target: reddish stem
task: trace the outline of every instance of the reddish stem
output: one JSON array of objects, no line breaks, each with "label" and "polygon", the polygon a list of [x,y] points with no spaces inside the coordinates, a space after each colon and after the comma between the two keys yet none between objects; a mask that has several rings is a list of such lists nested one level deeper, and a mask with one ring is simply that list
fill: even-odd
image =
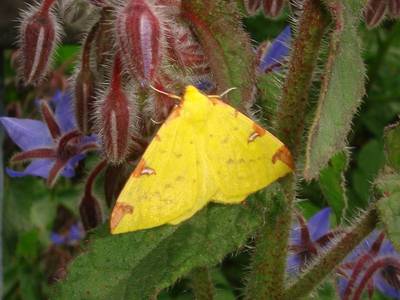
[{"label": "reddish stem", "polygon": [[96,37],[97,31],[98,33],[99,25],[100,21],[93,25],[93,26],[89,32],[84,43],[82,54],[82,60],[81,67],[82,69],[87,68],[91,69],[90,68],[90,59],[91,47],[95,37]]},{"label": "reddish stem", "polygon": [[359,300],[361,297],[363,291],[366,286],[372,277],[375,273],[377,271],[389,265],[393,266],[399,269],[400,269],[400,263],[398,259],[398,258],[393,257],[389,256],[390,257],[383,257],[377,260],[371,265],[369,267],[366,271],[363,278],[360,283],[354,294],[353,299],[354,300]]},{"label": "reddish stem", "polygon": [[[102,160],[96,165],[89,175],[86,182],[85,189],[85,195],[91,195],[92,191],[92,189],[95,179],[106,166],[107,165],[107,161],[106,160]],[[84,197],[84,199],[86,198],[88,197]]]},{"label": "reddish stem", "polygon": [[374,258],[379,252],[381,246],[384,239],[384,233],[382,232],[374,242],[371,247],[369,252],[366,253],[359,258],[354,267],[349,281],[344,292],[344,296],[343,300],[347,300],[350,298],[352,290],[354,286],[366,263]]},{"label": "reddish stem", "polygon": [[121,75],[122,69],[120,53],[118,51],[115,55],[114,60],[112,75],[111,85],[111,89],[115,90],[116,89],[120,89],[121,83],[121,79],[122,73]]}]

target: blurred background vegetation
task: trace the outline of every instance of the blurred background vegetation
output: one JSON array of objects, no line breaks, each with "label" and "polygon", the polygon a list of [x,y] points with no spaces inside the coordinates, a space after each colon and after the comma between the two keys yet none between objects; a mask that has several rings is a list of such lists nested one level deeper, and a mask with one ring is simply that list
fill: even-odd
[{"label": "blurred background vegetation", "polygon": [[[29,177],[11,179],[5,175],[4,182],[3,224],[2,245],[3,251],[4,279],[3,299],[9,300],[24,299],[45,299],[50,284],[62,277],[65,267],[74,254],[79,253],[79,244],[58,246],[53,244],[50,238],[52,231],[62,232],[65,224],[78,220],[77,204],[82,190],[82,179],[85,175],[84,166],[80,166],[81,170],[73,182],[62,179],[52,190],[48,190],[41,179]],[[357,208],[365,208],[369,198],[369,186],[383,163],[383,133],[384,127],[396,121],[400,111],[400,23],[386,21],[377,29],[370,31],[361,26],[360,30],[364,47],[364,58],[368,71],[367,92],[360,110],[354,121],[354,126],[349,138],[352,156],[346,175],[348,190],[348,197],[351,215],[357,213]],[[3,106],[6,115],[28,118],[37,118],[38,114],[35,109],[35,98],[51,95],[50,90],[59,86],[57,82],[49,85],[43,90],[34,90],[25,88],[17,81],[13,65],[14,53],[9,44],[7,49],[3,49],[3,67],[5,88]],[[243,266],[248,265],[249,254],[245,252],[227,257],[222,263],[222,268],[214,268],[213,273],[218,291],[218,299],[233,299],[240,295],[241,280],[244,270]],[[262,41],[271,40],[278,35],[287,24],[286,15],[275,21],[267,20],[261,14],[245,20],[246,29],[250,32],[255,46]],[[304,200],[299,204],[307,218],[327,205],[317,183],[305,184],[301,196]],[[67,76],[71,74],[79,49],[78,45],[63,45],[58,50],[55,70]],[[171,289],[161,295],[160,299],[190,299],[188,283],[182,279]],[[4,165],[18,148],[6,137],[3,145]],[[332,299],[332,285],[327,285],[321,292],[320,299]],[[98,196],[103,194],[101,180],[97,184]],[[376,293],[373,299],[386,299]],[[16,25],[10,22],[9,27]]]}]

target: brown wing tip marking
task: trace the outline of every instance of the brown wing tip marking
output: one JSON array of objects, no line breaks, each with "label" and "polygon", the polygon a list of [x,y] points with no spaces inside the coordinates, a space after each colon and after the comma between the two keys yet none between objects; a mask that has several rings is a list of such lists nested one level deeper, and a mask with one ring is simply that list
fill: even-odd
[{"label": "brown wing tip marking", "polygon": [[157,133],[154,137],[154,140],[159,141],[161,141],[161,139],[159,135]]},{"label": "brown wing tip marking", "polygon": [[253,130],[254,130],[250,135],[248,139],[248,143],[252,142],[258,137],[260,137],[266,134],[266,130],[259,125],[255,123],[253,123]]},{"label": "brown wing tip marking", "polygon": [[169,116],[168,117],[166,121],[167,122],[180,116],[180,112],[182,108],[182,106],[180,105],[176,105],[173,109]]},{"label": "brown wing tip marking", "polygon": [[139,177],[143,175],[155,175],[156,173],[157,172],[153,169],[146,166],[146,163],[144,159],[142,158],[139,162],[134,171],[132,174],[133,177]]},{"label": "brown wing tip marking", "polygon": [[273,156],[272,158],[272,162],[274,163],[278,160],[282,161],[284,163],[288,166],[293,170],[295,166],[294,167],[294,162],[291,154],[287,147],[284,145],[280,147]]},{"label": "brown wing tip marking", "polygon": [[123,217],[127,214],[132,214],[134,210],[133,206],[130,205],[122,202],[117,202],[115,205],[111,215],[110,224],[111,231],[113,232],[114,230],[118,225],[121,221]]}]

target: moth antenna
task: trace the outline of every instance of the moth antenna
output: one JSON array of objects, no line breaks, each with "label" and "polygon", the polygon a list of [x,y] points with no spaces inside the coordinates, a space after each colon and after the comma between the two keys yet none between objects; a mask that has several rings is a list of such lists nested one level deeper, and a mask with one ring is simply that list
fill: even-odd
[{"label": "moth antenna", "polygon": [[154,120],[153,118],[149,119],[151,120],[151,122],[157,125],[159,125],[163,123],[164,122]]},{"label": "moth antenna", "polygon": [[152,85],[150,83],[150,88],[157,92],[165,95],[171,98],[176,99],[180,101],[182,100],[181,97],[178,96],[158,89]]},{"label": "moth antenna", "polygon": [[231,87],[233,88],[230,88],[225,91],[219,95],[208,95],[209,98],[221,98],[226,95],[230,92],[237,89],[236,87]]}]

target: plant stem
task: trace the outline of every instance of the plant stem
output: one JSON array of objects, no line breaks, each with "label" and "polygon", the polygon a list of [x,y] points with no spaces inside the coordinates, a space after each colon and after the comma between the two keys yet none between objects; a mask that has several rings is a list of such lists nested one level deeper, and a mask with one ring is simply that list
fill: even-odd
[{"label": "plant stem", "polygon": [[214,288],[209,271],[210,270],[206,267],[200,267],[202,268],[197,268],[193,270],[192,271],[189,277],[190,277],[191,282],[191,286],[194,297],[194,299],[199,300],[212,300],[214,297]]},{"label": "plant stem", "polygon": [[315,263],[311,265],[297,281],[289,287],[285,295],[284,299],[298,299],[307,296],[326,276],[330,274],[335,267],[370,233],[374,230],[378,221],[378,215],[374,204],[359,220],[331,249],[318,259]]},{"label": "plant stem", "polygon": [[[304,118],[307,106],[309,90],[311,84],[313,72],[315,68],[323,35],[327,24],[328,17],[319,1],[313,0],[306,0],[298,29],[298,35],[294,43],[288,72],[283,89],[283,95],[276,116],[277,135],[291,151],[295,160],[298,156],[303,132]],[[246,289],[246,299],[282,299],[284,295],[284,285],[288,242],[292,216],[293,203],[296,196],[295,190],[296,180],[295,175],[290,175],[281,180],[282,192],[272,202],[267,214],[265,225],[261,228],[256,240],[256,245],[251,268]]]}]

